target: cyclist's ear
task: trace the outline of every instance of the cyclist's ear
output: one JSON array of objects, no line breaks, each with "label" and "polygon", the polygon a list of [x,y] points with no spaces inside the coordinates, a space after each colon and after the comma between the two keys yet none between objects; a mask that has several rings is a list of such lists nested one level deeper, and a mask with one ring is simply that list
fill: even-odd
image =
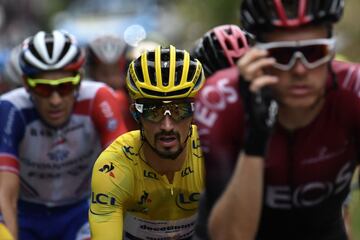
[{"label": "cyclist's ear", "polygon": [[135,106],[133,102],[132,105],[131,103],[129,109],[133,117],[137,123],[140,123],[140,114],[135,108]]},{"label": "cyclist's ear", "polygon": [[85,71],[84,68],[81,68],[78,72],[79,75],[80,73],[80,79],[83,80],[85,75]]},{"label": "cyclist's ear", "polygon": [[27,76],[22,75],[23,84],[25,88],[27,91],[28,93],[29,91],[29,86],[27,80]]},{"label": "cyclist's ear", "polygon": [[85,72],[84,68],[81,68],[78,72],[77,74],[81,75],[80,76],[80,82],[78,86],[78,90],[80,87],[81,83],[84,78],[85,74]]}]

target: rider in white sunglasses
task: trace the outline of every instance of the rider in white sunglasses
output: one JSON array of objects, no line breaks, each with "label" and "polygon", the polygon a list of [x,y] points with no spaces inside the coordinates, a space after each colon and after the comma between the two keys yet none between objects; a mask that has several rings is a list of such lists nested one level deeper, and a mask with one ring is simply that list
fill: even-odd
[{"label": "rider in white sunglasses", "polygon": [[254,46],[256,47],[265,50],[269,53],[268,54],[276,60],[273,66],[278,69],[286,71],[290,70],[295,64],[297,60],[301,60],[301,62],[305,67],[309,69],[313,69],[327,62],[332,59],[335,53],[335,46],[336,40],[333,38],[319,38],[321,39],[316,39],[293,41],[283,41],[263,43],[259,43]]},{"label": "rider in white sunglasses", "polygon": [[[217,90],[225,95],[229,88],[239,92],[239,101],[227,102],[216,117],[216,121],[222,123],[223,131],[212,131],[209,139],[217,144],[207,145],[213,155],[219,153],[218,160],[205,154],[206,174],[215,172],[213,186],[206,185],[207,200],[219,193],[213,191],[220,188],[222,195],[212,207],[208,220],[208,231],[211,239],[282,239],[301,240],[305,239],[328,240],[345,240],[350,238],[346,233],[341,213],[342,205],[349,192],[351,180],[355,167],[359,165],[358,154],[360,147],[360,103],[359,96],[360,64],[333,61],[335,50],[335,41],[333,37],[333,25],[341,18],[344,6],[344,0],[243,0],[241,7],[241,22],[245,30],[255,35],[258,44],[246,52],[237,63],[239,73],[235,87],[229,84],[234,80],[230,79]],[[240,156],[226,186],[221,186],[223,173],[234,161],[233,156]],[[232,148],[225,148],[228,138],[238,144]],[[359,235],[351,239],[360,239]],[[220,156],[225,153],[227,158]],[[200,215],[199,219],[207,217]]]}]

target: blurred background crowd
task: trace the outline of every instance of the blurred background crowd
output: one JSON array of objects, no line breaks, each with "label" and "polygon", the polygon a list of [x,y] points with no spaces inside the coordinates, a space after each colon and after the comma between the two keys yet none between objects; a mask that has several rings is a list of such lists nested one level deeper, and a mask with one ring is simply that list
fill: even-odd
[{"label": "blurred background crowd", "polygon": [[[239,24],[239,0],[228,0],[224,1],[212,0],[197,1],[193,0],[73,0],[54,0],[50,1],[40,0],[0,0],[0,83],[4,81],[6,63],[11,57],[11,50],[25,39],[40,30],[50,31],[54,29],[63,29],[73,34],[84,47],[90,41],[99,36],[106,34],[113,34],[124,40],[130,47],[136,47],[140,41],[148,40],[157,42],[163,45],[171,44],[188,50],[192,48],[196,40],[212,27],[222,24]],[[357,22],[360,9],[360,0],[346,0],[344,16],[336,31],[338,53],[349,60],[359,62],[360,58],[360,49],[357,44],[360,39],[360,26]]]}]

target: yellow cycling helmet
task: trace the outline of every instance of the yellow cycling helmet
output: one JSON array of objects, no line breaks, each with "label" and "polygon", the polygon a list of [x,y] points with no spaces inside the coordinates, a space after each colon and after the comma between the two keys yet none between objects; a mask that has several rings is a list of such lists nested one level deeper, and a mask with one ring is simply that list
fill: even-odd
[{"label": "yellow cycling helmet", "polygon": [[148,51],[141,54],[142,55],[130,63],[126,80],[128,90],[131,98],[135,100],[143,98],[147,98],[163,100],[185,98],[191,98],[195,96],[204,83],[205,79],[201,63],[196,59],[190,56],[188,52],[184,50],[180,50],[171,45],[165,49],[160,46],[156,47],[154,51]]}]

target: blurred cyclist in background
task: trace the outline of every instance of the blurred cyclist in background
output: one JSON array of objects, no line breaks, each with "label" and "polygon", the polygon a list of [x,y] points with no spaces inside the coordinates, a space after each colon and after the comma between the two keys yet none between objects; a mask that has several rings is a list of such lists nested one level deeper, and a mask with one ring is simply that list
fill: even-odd
[{"label": "blurred cyclist in background", "polygon": [[148,40],[142,40],[144,41],[140,41],[136,46],[129,47],[126,54],[126,57],[128,61],[128,65],[127,66],[134,60],[141,56],[142,53],[146,51],[151,51],[156,50],[154,49],[160,45],[160,44],[154,41]]},{"label": "blurred cyclist in background", "polygon": [[134,130],[139,128],[136,122],[133,118],[129,109],[130,103],[130,99],[125,88],[125,80],[126,70],[130,62],[140,56],[143,51],[148,50],[154,50],[157,44],[149,41],[142,41],[135,47],[131,47],[126,44],[125,41],[118,37],[111,35],[104,35],[96,38],[88,43],[87,48],[87,71],[88,77],[92,80],[104,82],[115,90],[120,103],[120,108],[128,130]]},{"label": "blurred cyclist in background", "polygon": [[24,87],[13,90],[1,96],[0,107],[0,207],[5,223],[16,238],[17,234],[17,201],[19,192],[18,214],[19,238],[29,240],[61,239],[65,240],[88,239],[89,233],[87,213],[89,205],[91,171],[93,164],[99,153],[117,137],[126,131],[116,97],[111,89],[102,83],[82,81],[82,67],[85,60],[84,52],[80,49],[75,38],[66,32],[56,30],[50,33],[41,31],[23,41],[20,58],[20,65],[23,73]]},{"label": "blurred cyclist in background", "polygon": [[[195,123],[198,125],[202,148],[205,158],[206,176],[206,192],[202,195],[199,213],[199,218],[196,230],[196,239],[207,239],[207,218],[212,206],[222,191],[233,170],[235,161],[222,161],[222,159],[236,159],[241,140],[238,135],[239,129],[243,128],[243,122],[240,117],[241,109],[236,102],[239,100],[238,81],[239,72],[236,63],[249,49],[254,40],[252,36],[235,25],[222,25],[209,30],[197,43],[193,51],[195,56],[202,62],[207,78],[205,85],[200,91],[196,99]],[[222,122],[220,114],[225,109],[231,109],[234,119],[240,119],[234,122],[229,118],[229,122]],[[221,136],[228,136],[219,140]]]},{"label": "blurred cyclist in background", "polygon": [[127,45],[125,41],[118,37],[113,35],[102,35],[95,38],[87,44],[86,68],[87,66],[86,72],[90,79],[103,82],[107,84],[111,87],[116,90],[125,88],[126,63],[127,65],[126,57]]},{"label": "blurred cyclist in background", "polygon": [[204,34],[204,36],[197,41],[195,46],[192,51],[194,56],[199,59],[199,61],[203,63],[205,73],[207,77],[215,73],[216,71],[234,66],[239,58],[248,50],[250,46],[254,41],[253,36],[235,25],[221,25],[215,27]]},{"label": "blurred cyclist in background", "polygon": [[[237,84],[233,86],[221,85],[217,90],[218,96],[227,96],[226,100],[237,100],[228,105],[212,104],[213,108],[217,107],[216,120],[222,124],[224,131],[211,132],[211,139],[216,139],[210,147],[213,152],[228,153],[217,159],[218,163],[211,168],[213,172],[222,170],[218,165],[231,166],[242,148],[247,155],[265,156],[256,169],[250,169],[254,174],[244,179],[239,172],[246,173],[245,162],[240,161],[233,175],[223,194],[214,206],[209,219],[209,229],[212,239],[295,239],[342,240],[347,239],[342,214],[342,205],[349,192],[351,179],[355,166],[359,164],[360,132],[360,106],[359,93],[360,65],[334,61],[336,41],[333,36],[333,26],[342,16],[344,5],[343,0],[305,0],[293,1],[243,0],[241,10],[243,28],[255,35],[258,42],[254,47],[247,51],[237,64],[241,75]],[[238,147],[224,148],[222,142],[237,136]],[[241,92],[241,98],[230,97],[230,92]],[[217,100],[208,94],[208,103]],[[248,195],[241,194],[250,187],[253,192],[247,191]],[[249,138],[249,132],[255,132],[254,138]],[[269,120],[271,116],[276,116],[275,122]],[[259,195],[258,190],[264,191]]]},{"label": "blurred cyclist in background", "polygon": [[21,50],[21,45],[17,45],[19,46],[16,46],[11,50],[9,55],[5,64],[4,70],[2,74],[2,78],[1,80],[6,86],[6,92],[13,89],[23,86],[23,83],[22,74],[19,61]]},{"label": "blurred cyclist in background", "polygon": [[127,77],[127,85],[132,101],[132,111],[140,126],[139,130],[129,132],[116,139],[99,157],[94,165],[92,179],[92,199],[89,214],[89,220],[91,228],[91,236],[93,240],[142,239],[190,239],[193,234],[199,202],[199,198],[204,186],[204,165],[196,126],[192,124],[194,109],[194,97],[202,86],[205,81],[201,63],[186,51],[177,49],[172,46],[164,48],[159,46],[153,51],[144,52],[130,64]]}]

